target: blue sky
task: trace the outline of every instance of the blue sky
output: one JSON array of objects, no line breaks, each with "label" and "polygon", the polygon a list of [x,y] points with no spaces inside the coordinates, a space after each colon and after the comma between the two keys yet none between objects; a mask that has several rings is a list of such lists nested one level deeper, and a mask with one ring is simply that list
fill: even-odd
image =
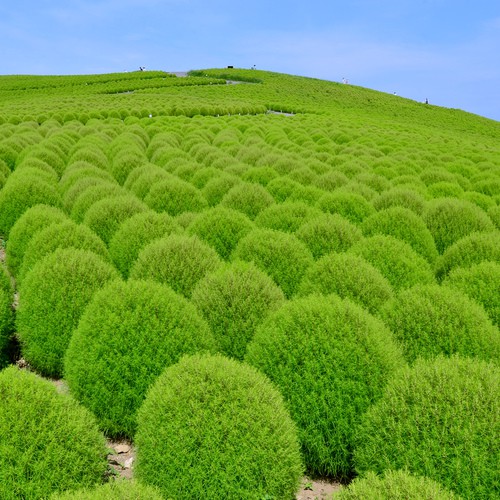
[{"label": "blue sky", "polygon": [[428,98],[431,104],[462,109],[500,121],[500,0],[335,0],[247,1],[243,3],[233,0],[18,0],[0,5],[0,52],[2,56],[1,74],[71,74],[98,73],[135,70],[139,67],[172,71],[224,66],[249,67],[339,81],[346,77],[350,83],[422,101]]}]

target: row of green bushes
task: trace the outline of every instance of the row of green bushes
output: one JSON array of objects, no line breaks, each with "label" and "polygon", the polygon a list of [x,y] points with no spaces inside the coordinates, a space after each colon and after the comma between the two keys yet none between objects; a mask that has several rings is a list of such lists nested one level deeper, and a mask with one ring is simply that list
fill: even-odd
[{"label": "row of green bushes", "polygon": [[[0,371],[2,453],[0,457],[0,492],[5,499],[32,498],[94,498],[200,498],[293,498],[306,464],[309,471],[337,472],[337,477],[351,477],[354,471],[361,476],[340,492],[339,498],[488,498],[495,496],[499,457],[496,445],[500,394],[498,365],[472,358],[442,357],[419,361],[406,368],[388,330],[353,304],[335,300],[321,304],[301,301],[311,317],[298,319],[277,313],[256,338],[245,364],[219,355],[200,353],[183,357],[161,370],[137,403],[135,482],[127,483],[128,493],[122,492],[125,483],[102,484],[106,474],[106,447],[94,416],[70,396],[59,393],[51,383],[13,366]],[[313,336],[308,340],[299,332],[303,324]],[[276,336],[270,343],[269,327]]]}]

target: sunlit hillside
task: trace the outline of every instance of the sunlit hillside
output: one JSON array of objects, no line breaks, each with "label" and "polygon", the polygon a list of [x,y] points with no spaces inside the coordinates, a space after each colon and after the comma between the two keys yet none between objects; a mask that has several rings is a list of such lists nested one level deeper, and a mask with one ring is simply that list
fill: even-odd
[{"label": "sunlit hillside", "polygon": [[[492,498],[498,496],[498,416],[500,412],[500,123],[459,110],[447,109],[352,85],[262,71],[227,68],[175,73],[148,71],[97,75],[0,76],[0,499],[149,498],[300,499],[319,497],[318,484],[329,485],[330,498],[386,498],[381,491],[403,498]],[[128,486],[113,482],[122,475]]]}]

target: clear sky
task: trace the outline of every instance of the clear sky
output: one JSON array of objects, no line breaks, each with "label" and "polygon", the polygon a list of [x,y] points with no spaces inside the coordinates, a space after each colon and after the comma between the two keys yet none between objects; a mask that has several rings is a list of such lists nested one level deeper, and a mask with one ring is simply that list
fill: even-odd
[{"label": "clear sky", "polygon": [[130,71],[140,68],[175,71],[232,65],[238,67],[262,69],[338,81],[347,78],[350,83],[422,101],[428,98],[431,104],[462,109],[500,121],[500,0],[247,0],[243,3],[236,0],[18,0],[0,2],[0,52],[2,59],[0,74],[74,74]]}]

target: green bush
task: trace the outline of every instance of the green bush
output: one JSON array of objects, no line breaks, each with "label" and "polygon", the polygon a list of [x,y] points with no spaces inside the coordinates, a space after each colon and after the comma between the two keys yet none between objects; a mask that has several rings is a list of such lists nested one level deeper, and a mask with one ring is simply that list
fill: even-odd
[{"label": "green bush", "polygon": [[376,313],[387,301],[393,297],[393,292],[389,281],[374,267],[359,256],[348,254],[337,254],[333,253],[324,256],[315,262],[306,272],[297,292],[299,296],[309,295],[315,293],[326,295],[334,293],[343,298],[347,298],[367,309],[372,314]]},{"label": "green bush", "polygon": [[313,255],[315,259],[332,252],[344,252],[354,244],[362,239],[362,232],[357,226],[338,214],[324,214],[306,222],[295,232],[295,236],[305,243]]},{"label": "green bush", "polygon": [[293,233],[302,225],[308,221],[323,215],[321,211],[302,202],[285,202],[281,204],[274,204],[260,212],[255,219],[255,224],[260,227]]},{"label": "green bush", "polygon": [[253,339],[248,346],[245,360],[265,373],[280,389],[289,407],[292,417],[299,427],[299,435],[308,473],[345,479],[350,477],[353,471],[352,454],[356,425],[367,408],[382,395],[382,391],[389,377],[404,364],[403,357],[393,340],[391,332],[378,320],[360,307],[347,300],[332,295],[328,297],[314,295],[292,301],[268,317],[258,329]]},{"label": "green bush", "polygon": [[87,225],[108,245],[114,234],[121,224],[129,218],[138,213],[148,211],[147,206],[135,196],[128,194],[127,195],[101,199],[92,205],[87,211],[82,222]]},{"label": "green bush", "polygon": [[232,252],[242,237],[249,233],[254,227],[254,225],[247,216],[238,211],[220,206],[218,206],[204,211],[198,216],[188,225],[187,230],[188,234],[194,234],[215,249],[221,258],[228,260]]},{"label": "green bush", "polygon": [[78,161],[67,166],[60,180],[59,185],[60,189],[63,194],[70,190],[78,181],[90,177],[107,181],[114,183],[114,177],[106,170],[104,170],[94,165],[84,161]]},{"label": "green bush", "polygon": [[306,270],[314,261],[311,253],[303,242],[293,235],[269,229],[255,229],[240,240],[232,255],[233,260],[238,259],[253,263],[260,269],[269,275],[282,290],[286,297],[290,298],[295,292]]},{"label": "green bush", "polygon": [[87,186],[77,197],[72,204],[70,212],[71,217],[76,223],[82,223],[88,210],[97,202],[104,199],[109,199],[113,197],[122,197],[130,194],[125,189],[116,184],[110,183],[106,181],[101,181],[97,184]]},{"label": "green bush", "polygon": [[52,495],[49,500],[164,500],[158,489],[148,485],[144,485],[134,480],[129,480],[123,479],[114,481],[92,488],[87,488],[65,493]]},{"label": "green bush", "polygon": [[7,351],[10,343],[11,336],[13,332],[14,318],[14,311],[12,305],[14,296],[14,292],[11,281],[6,269],[3,264],[0,264],[0,369],[8,363],[8,355]]},{"label": "green bush", "polygon": [[348,184],[349,178],[343,173],[339,171],[335,170],[329,170],[329,171],[319,176],[313,180],[313,184],[323,190],[332,192],[344,185]]},{"label": "green bush", "polygon": [[316,206],[324,212],[327,213],[336,213],[344,217],[351,222],[355,224],[359,224],[366,218],[374,213],[375,211],[372,205],[361,195],[351,192],[338,190],[334,192],[325,194],[317,201]]},{"label": "green bush", "polygon": [[123,186],[139,198],[144,199],[153,185],[158,182],[173,177],[162,168],[152,164],[146,164],[135,168],[129,174]]},{"label": "green bush", "polygon": [[382,234],[389,235],[406,242],[419,254],[425,258],[431,264],[437,259],[438,254],[433,237],[422,219],[412,211],[407,208],[395,206],[387,209],[382,210],[372,215],[363,221],[361,228],[365,236],[372,236],[376,234]]},{"label": "green bush", "polygon": [[195,236],[189,236],[181,234],[173,234],[158,240],[153,241],[141,250],[137,259],[130,272],[130,278],[137,279],[149,279],[167,284],[175,291],[189,298],[198,281],[221,265],[222,262],[215,250]]},{"label": "green bush", "polygon": [[53,385],[32,373],[11,366],[0,372],[0,498],[7,500],[46,498],[53,492],[59,492],[97,484],[101,482],[106,470],[106,451],[104,437],[99,433],[94,417],[85,409],[79,406],[70,396],[58,393]]},{"label": "green bush", "polygon": [[253,183],[257,183],[265,187],[272,180],[280,176],[275,169],[269,166],[264,166],[260,167],[255,167],[249,170],[242,175],[242,180]]},{"label": "green bush", "polygon": [[73,396],[97,416],[101,428],[108,435],[133,437],[136,427],[136,412],[142,403],[147,389],[166,367],[176,363],[182,355],[216,351],[216,342],[207,324],[188,301],[171,290],[168,286],[150,281],[115,281],[110,283],[97,292],[83,313],[69,344],[64,361],[64,375]]},{"label": "green bush", "polygon": [[127,219],[119,225],[109,243],[109,253],[115,265],[125,278],[127,277],[142,248],[152,241],[174,233],[179,233],[182,231],[180,227],[172,217],[165,213],[159,214],[149,209],[148,211],[140,212]]},{"label": "green bush", "polygon": [[464,293],[470,298],[482,305],[493,323],[500,329],[500,262],[485,261],[466,268],[454,268],[443,282],[443,285],[459,290]]},{"label": "green bush", "polygon": [[458,354],[464,356],[474,356],[487,360],[500,360],[500,333],[481,306],[457,290],[435,284],[433,285],[417,286],[400,292],[397,298],[384,309],[382,317],[401,345],[408,362],[413,362],[417,357],[432,358],[440,354],[447,355]]},{"label": "green bush", "polygon": [[415,252],[411,246],[403,241],[387,235],[376,235],[365,239],[353,245],[348,252],[362,257],[380,271],[388,280],[395,291],[410,287],[417,284],[427,284],[435,282],[433,273],[429,264],[425,259]]},{"label": "green bush", "polygon": [[422,216],[433,237],[438,251],[441,254],[455,242],[473,232],[484,232],[494,230],[494,225],[485,212],[476,205],[468,201],[455,198],[442,198],[428,201]]},{"label": "green bush", "polygon": [[488,215],[495,225],[496,229],[500,230],[500,205],[497,205],[490,207],[487,212]]},{"label": "green bush", "polygon": [[161,180],[153,185],[144,199],[145,202],[149,207],[158,212],[165,212],[173,216],[186,212],[199,212],[208,207],[208,204],[200,191],[190,183],[177,178],[171,175],[168,179]]},{"label": "green bush", "polygon": [[21,163],[16,166],[16,175],[20,175],[22,170],[22,175],[28,175],[32,174],[40,177],[40,179],[50,184],[54,185],[60,180],[55,170],[47,163],[42,160],[35,158],[29,158],[24,159]]},{"label": "green bush", "polygon": [[31,239],[26,248],[21,266],[16,278],[20,284],[26,275],[42,258],[60,248],[75,248],[91,251],[106,261],[110,260],[108,251],[102,240],[87,226],[77,224],[71,220],[69,220],[59,223],[55,223],[39,230]]},{"label": "green bush", "polygon": [[374,208],[378,211],[397,206],[399,206],[410,209],[418,215],[422,214],[424,209],[425,201],[424,197],[418,192],[410,188],[398,187],[395,187],[383,192],[372,201]]},{"label": "green bush", "polygon": [[257,327],[269,313],[281,307],[284,302],[284,295],[280,288],[264,273],[258,269],[253,264],[238,261],[220,268],[213,273],[207,275],[198,283],[193,292],[191,300],[208,322],[224,354],[242,360],[246,351],[246,346],[253,336]]},{"label": "green bush", "polygon": [[268,207],[274,204],[274,199],[264,187],[259,184],[257,184],[246,182],[240,182],[233,187],[225,194],[220,202],[221,206],[239,211],[243,213],[252,220],[262,211]]},{"label": "green bush", "polygon": [[250,366],[219,356],[200,356],[184,357],[179,363],[166,369],[149,391],[138,417],[136,476],[138,480],[157,486],[165,497],[174,499],[197,498],[232,498],[237,499],[292,498],[298,489],[303,469],[296,429],[285,407],[282,397],[266,377]]},{"label": "green bush", "polygon": [[78,199],[88,188],[98,186],[107,186],[110,194],[117,192],[124,193],[116,182],[100,178],[100,177],[88,175],[76,180],[73,185],[63,192],[63,206],[66,212],[71,213],[74,205]]},{"label": "green bush", "polygon": [[438,483],[426,477],[416,476],[402,470],[394,471],[386,470],[382,476],[378,476],[372,472],[368,472],[364,477],[358,477],[346,487],[341,489],[333,498],[336,500],[364,500],[368,499],[377,500],[459,500],[458,496],[443,487]]},{"label": "green bush", "polygon": [[210,207],[218,205],[228,191],[230,191],[233,187],[242,182],[238,176],[227,173],[222,173],[218,176],[213,178],[206,183],[202,190],[203,194]]},{"label": "green bush", "polygon": [[61,207],[62,201],[56,186],[41,180],[39,176],[29,175],[16,177],[12,173],[5,185],[0,191],[0,233],[4,238],[8,238],[11,228],[27,209],[38,204],[44,204],[56,207]]},{"label": "green bush", "polygon": [[391,469],[396,470],[405,469],[414,474],[424,476],[436,481],[465,498],[484,499],[498,496],[498,465],[500,461],[500,450],[498,446],[500,403],[500,370],[496,365],[472,358],[450,358],[439,357],[433,360],[418,360],[412,367],[402,371],[390,381],[382,398],[368,410],[356,432],[356,447],[354,455],[357,471],[362,474],[368,471],[379,473]]},{"label": "green bush", "polygon": [[267,191],[269,192],[277,203],[282,203],[288,199],[291,198],[293,194],[300,192],[303,187],[300,183],[291,179],[287,176],[281,176],[283,177],[278,177],[270,181],[266,186]]},{"label": "green bush", "polygon": [[120,185],[123,185],[131,171],[141,165],[147,163],[147,158],[144,152],[138,148],[125,143],[122,146],[113,157],[109,170],[113,176]]},{"label": "green bush", "polygon": [[9,269],[13,275],[16,275],[22,263],[25,252],[31,240],[39,231],[53,223],[59,223],[69,219],[67,215],[59,208],[48,205],[39,204],[27,209],[17,220],[10,232],[6,247],[6,262]]},{"label": "green bush", "polygon": [[44,374],[51,376],[61,376],[64,355],[72,334],[78,323],[81,314],[95,292],[111,279],[119,276],[113,267],[91,251],[72,248],[67,249],[59,249],[40,260],[26,276],[21,284],[19,292],[19,304],[16,317],[16,326],[21,342],[22,353],[26,360],[37,370]]},{"label": "green bush", "polygon": [[[488,210],[492,207],[497,206],[493,198],[484,194],[473,191],[467,191],[460,196],[463,199],[473,203],[489,214]],[[491,216],[489,218],[493,220]]]},{"label": "green bush", "polygon": [[456,243],[449,247],[436,263],[436,275],[438,279],[442,279],[454,269],[460,267],[466,268],[484,261],[490,261],[500,263],[500,232],[496,231],[495,232],[481,233],[482,232],[473,233],[457,241]]}]

